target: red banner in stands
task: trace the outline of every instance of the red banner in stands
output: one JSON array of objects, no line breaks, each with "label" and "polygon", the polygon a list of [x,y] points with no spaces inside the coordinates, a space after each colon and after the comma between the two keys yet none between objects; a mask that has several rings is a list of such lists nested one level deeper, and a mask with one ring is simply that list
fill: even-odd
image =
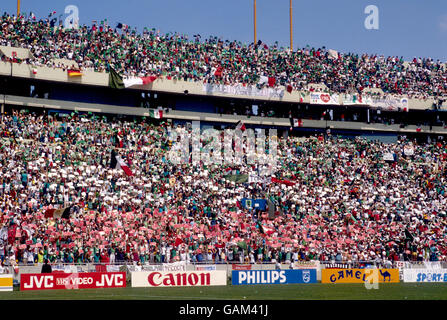
[{"label": "red banner in stands", "polygon": [[20,281],[20,290],[38,290],[61,289],[76,289],[99,288],[105,288],[126,287],[126,272],[111,272],[107,273],[103,272],[95,272],[93,273],[69,273],[25,274],[21,274]]}]

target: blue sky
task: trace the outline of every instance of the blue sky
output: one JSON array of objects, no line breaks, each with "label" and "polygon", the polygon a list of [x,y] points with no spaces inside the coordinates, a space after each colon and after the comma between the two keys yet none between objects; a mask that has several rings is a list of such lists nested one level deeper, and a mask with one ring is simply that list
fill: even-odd
[{"label": "blue sky", "polygon": [[[407,60],[416,57],[429,57],[447,62],[447,0],[315,0],[309,1],[293,0],[293,39],[294,47],[324,47],[344,52],[382,54],[386,56],[402,56]],[[236,40],[247,44],[253,42],[253,0],[227,0],[223,1],[209,0],[164,0],[160,1],[144,0],[105,1],[101,0],[21,0],[21,12],[33,11],[38,18],[47,17],[50,12],[55,11],[65,17],[64,10],[67,5],[76,5],[79,9],[80,24],[91,24],[93,19],[99,21],[107,19],[110,25],[115,26],[118,21],[135,27],[140,31],[145,27],[159,29],[162,33],[175,32],[190,35],[199,34],[203,37],[217,36],[225,40]],[[257,38],[270,45],[277,41],[280,46],[289,47],[289,0],[257,0]],[[368,5],[375,5],[379,10],[379,30],[367,30],[363,24],[368,15],[363,12]],[[16,13],[17,0],[1,0],[0,8],[1,12]]]}]

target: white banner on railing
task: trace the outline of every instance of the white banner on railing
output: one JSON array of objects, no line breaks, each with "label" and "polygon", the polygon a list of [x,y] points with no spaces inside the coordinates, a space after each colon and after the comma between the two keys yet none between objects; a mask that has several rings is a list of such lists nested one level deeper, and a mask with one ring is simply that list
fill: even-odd
[{"label": "white banner on railing", "polygon": [[333,105],[339,105],[339,96],[338,94],[318,93],[310,93],[310,103],[313,104]]},{"label": "white banner on railing", "polygon": [[320,269],[320,262],[315,260],[310,260],[312,261],[295,261],[293,264],[294,269]]},{"label": "white banner on railing", "polygon": [[244,86],[240,84],[236,85],[231,85],[209,84],[203,84],[203,92],[206,92],[208,94],[221,94],[236,95],[255,96],[259,96],[271,98],[282,98],[284,95],[284,89],[276,88],[262,88],[260,89],[255,86]]},{"label": "white banner on railing", "polygon": [[127,266],[127,269],[131,272],[138,271],[139,267],[143,271],[186,271],[186,261],[179,261],[177,262],[171,263],[167,263],[152,265],[143,265],[140,267],[134,266],[136,265],[131,265]]},{"label": "white banner on railing", "polygon": [[401,98],[389,96],[387,96],[383,98],[371,98],[371,100],[368,104],[369,106],[377,108],[381,108],[385,110],[396,111],[400,108],[402,112],[408,110],[409,106],[408,99],[406,98]]},{"label": "white banner on railing", "polygon": [[122,266],[119,265],[108,265],[106,266],[107,272],[118,272],[120,271],[120,267]]},{"label": "white banner on railing", "polygon": [[403,281],[406,282],[447,282],[447,269],[403,269]]},{"label": "white banner on railing", "polygon": [[166,263],[162,264],[163,269],[161,270],[166,271],[186,271],[186,261],[177,261],[179,262],[170,263]]},{"label": "white banner on railing", "polygon": [[342,97],[342,104],[345,105],[369,105],[371,102],[372,104],[372,99],[369,97],[365,97],[361,95],[357,94],[343,94]]},{"label": "white banner on railing", "polygon": [[196,271],[213,271],[217,269],[216,265],[196,265],[195,268]]}]

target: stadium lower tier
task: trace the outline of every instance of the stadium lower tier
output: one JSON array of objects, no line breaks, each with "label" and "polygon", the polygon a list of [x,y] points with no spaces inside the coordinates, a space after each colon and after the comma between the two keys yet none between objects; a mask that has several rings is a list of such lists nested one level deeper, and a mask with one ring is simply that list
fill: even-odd
[{"label": "stadium lower tier", "polygon": [[[389,144],[362,139],[345,139],[330,135],[306,138],[257,136],[255,150],[245,137],[239,145],[234,135],[228,145],[222,131],[215,137],[203,136],[183,150],[201,152],[188,154],[178,162],[172,156],[184,137],[192,135],[192,128],[161,120],[154,124],[150,119],[136,117],[130,120],[73,112],[64,117],[49,117],[47,113],[13,112],[0,115],[0,257],[3,265],[10,266],[27,263],[42,263],[47,259],[52,263],[105,263],[114,262],[167,263],[179,261],[212,261],[249,263],[280,262],[300,260],[337,261],[377,261],[393,263],[397,261],[445,261],[447,257],[445,171],[447,152],[443,139],[421,144],[405,138]],[[212,139],[222,142],[221,149],[215,149],[206,156]],[[250,131],[240,126],[234,129],[247,137]]]}]

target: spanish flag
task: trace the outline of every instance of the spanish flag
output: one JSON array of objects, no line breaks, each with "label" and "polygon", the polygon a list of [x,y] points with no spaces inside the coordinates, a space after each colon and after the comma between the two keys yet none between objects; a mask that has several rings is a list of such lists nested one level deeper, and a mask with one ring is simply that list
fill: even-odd
[{"label": "spanish flag", "polygon": [[68,72],[67,73],[69,77],[75,77],[82,76],[82,72],[78,70],[74,70],[70,69],[66,71]]}]

